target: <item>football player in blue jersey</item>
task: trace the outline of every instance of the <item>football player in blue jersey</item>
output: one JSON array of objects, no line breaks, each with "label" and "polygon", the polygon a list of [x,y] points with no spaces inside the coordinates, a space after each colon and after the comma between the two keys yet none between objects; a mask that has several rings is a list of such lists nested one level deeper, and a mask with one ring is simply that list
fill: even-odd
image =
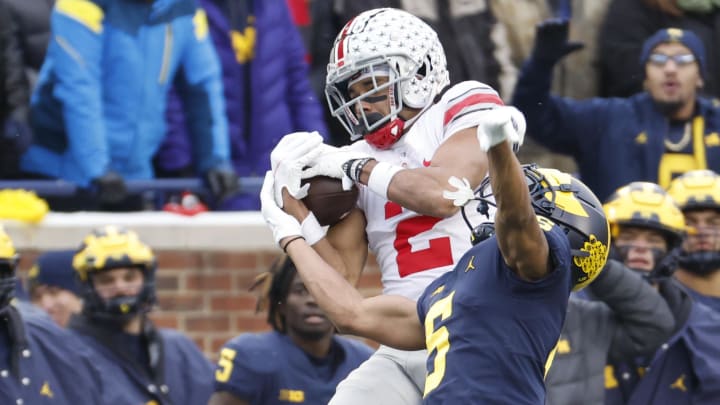
[{"label": "football player in blue jersey", "polygon": [[70,333],[60,328],[48,317],[19,311],[12,303],[16,281],[16,270],[19,257],[9,236],[0,226],[0,404],[30,404],[34,405],[55,404],[102,404],[100,393],[102,388],[98,370],[94,368],[89,352],[77,342]]},{"label": "football player in blue jersey", "polygon": [[688,172],[672,181],[669,187],[668,191],[678,204],[682,210],[688,225],[697,231],[687,236],[684,242],[678,270],[674,275],[681,283],[688,287],[688,291],[694,299],[706,305],[720,313],[720,175],[710,170],[697,170]]},{"label": "football player in blue jersey", "polygon": [[155,286],[156,259],[151,249],[140,240],[135,232],[112,226],[106,226],[95,230],[86,236],[73,259],[73,265],[80,283],[84,304],[82,313],[71,318],[69,326],[83,344],[92,350],[95,364],[102,370],[104,388],[102,404],[185,404],[190,405],[205,404],[212,393],[212,366],[192,341],[177,331],[156,328],[147,316],[156,301]]},{"label": "football player in blue jersey", "polygon": [[271,269],[257,277],[257,285],[262,286],[263,294],[258,305],[259,311],[268,308],[267,319],[274,331],[264,333],[244,334],[232,339],[222,348],[215,374],[215,391],[208,405],[277,405],[291,403],[326,404],[334,394],[337,384],[372,354],[373,350],[361,342],[343,337],[336,336],[332,325],[303,284],[292,261],[286,256],[281,256],[273,265]]},{"label": "football player in blue jersey", "polygon": [[461,206],[476,197],[482,206],[496,205],[494,226],[486,239],[472,247],[458,262],[453,271],[444,274],[429,285],[417,302],[399,296],[387,295],[365,298],[319,256],[303,238],[300,223],[309,212],[300,200],[292,199],[285,188],[283,210],[273,199],[274,177],[268,172],[261,192],[262,212],[276,240],[295,262],[307,288],[340,331],[366,337],[396,348],[410,350],[428,348],[424,401],[428,404],[510,403],[515,404],[543,404],[545,398],[544,375],[551,362],[565,316],[570,291],[588,285],[601,271],[607,259],[610,235],[607,221],[600,202],[581,182],[557,170],[521,166],[513,152],[512,142],[518,136],[506,111],[494,109],[477,129],[479,145],[489,158],[489,178],[484,180],[475,197],[469,187],[445,194]]}]

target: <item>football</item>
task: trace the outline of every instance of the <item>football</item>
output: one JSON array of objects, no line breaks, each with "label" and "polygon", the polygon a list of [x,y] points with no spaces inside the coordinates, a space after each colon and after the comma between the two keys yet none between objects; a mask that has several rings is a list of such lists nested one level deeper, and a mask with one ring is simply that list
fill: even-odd
[{"label": "football", "polygon": [[302,200],[307,207],[315,216],[321,225],[334,225],[347,215],[356,204],[358,196],[358,189],[355,185],[349,190],[343,190],[341,180],[325,176],[317,176],[302,180],[302,184],[310,183],[310,187],[308,191],[308,195]]}]

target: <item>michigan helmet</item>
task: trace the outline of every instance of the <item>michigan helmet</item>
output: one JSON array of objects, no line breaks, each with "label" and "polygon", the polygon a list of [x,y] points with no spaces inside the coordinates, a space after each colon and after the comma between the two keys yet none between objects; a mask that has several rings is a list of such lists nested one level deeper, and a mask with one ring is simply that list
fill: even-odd
[{"label": "michigan helmet", "polygon": [[[683,212],[708,209],[720,211],[720,176],[711,170],[695,170],[687,172],[673,180],[668,187],[668,192]],[[716,250],[691,252],[683,250],[679,258],[679,266],[686,270],[702,274],[710,272],[720,268],[720,252]]]},{"label": "michigan helmet", "polygon": [[[404,107],[422,109],[430,105],[437,94],[450,83],[445,54],[436,32],[418,17],[401,10],[389,8],[380,8],[363,12],[352,19],[343,27],[335,40],[328,63],[325,90],[332,115],[339,119],[353,141],[363,137],[371,144],[381,149],[387,148],[400,138],[405,122],[397,116]],[[389,91],[391,111],[384,116],[375,113],[367,114],[357,104],[378,91]],[[366,78],[373,78],[375,90],[355,97],[350,97],[348,90],[351,84]],[[374,79],[378,76],[388,76],[388,82],[380,84]]]},{"label": "michigan helmet", "polygon": [[19,258],[11,239],[2,226],[0,226],[0,311],[6,307],[14,297],[16,284],[16,269],[18,264]]},{"label": "michigan helmet", "polygon": [[[135,232],[114,226],[106,226],[95,230],[85,237],[82,244],[73,258],[73,265],[77,277],[80,282],[84,304],[83,310],[88,316],[99,319],[119,321],[125,321],[140,313],[148,312],[156,302],[155,287],[155,281],[156,259],[151,249],[140,240]],[[136,296],[125,296],[115,297],[108,300],[103,299],[94,288],[93,275],[103,271],[119,268],[139,268],[144,274],[143,286]]]},{"label": "michigan helmet", "polygon": [[[655,268],[647,274],[642,274],[649,279],[668,278],[677,267],[674,257],[666,259],[668,255],[674,255],[676,249],[680,246],[685,235],[685,222],[683,214],[670,195],[658,184],[647,182],[633,182],[616,190],[607,200],[603,207],[607,216],[613,238],[617,238],[621,227],[628,226],[650,229],[660,232],[664,237],[667,243],[667,251],[653,249]],[[628,248],[623,249],[617,248],[617,252],[619,261],[624,261],[627,255]]]},{"label": "michigan helmet", "polygon": [[[573,258],[571,264],[573,290],[578,291],[592,282],[601,272],[608,258],[610,241],[610,232],[608,223],[600,202],[592,191],[579,180],[566,173],[554,169],[540,168],[534,165],[524,165],[523,169],[529,189],[532,205],[541,227],[556,225],[562,228],[568,238]],[[480,201],[478,212],[487,213],[489,205],[495,205],[489,178],[485,178],[476,192],[476,199]],[[486,222],[474,228],[468,221],[463,207],[463,215],[473,232],[473,244],[480,241],[477,236],[486,237],[494,232],[492,225]]]}]

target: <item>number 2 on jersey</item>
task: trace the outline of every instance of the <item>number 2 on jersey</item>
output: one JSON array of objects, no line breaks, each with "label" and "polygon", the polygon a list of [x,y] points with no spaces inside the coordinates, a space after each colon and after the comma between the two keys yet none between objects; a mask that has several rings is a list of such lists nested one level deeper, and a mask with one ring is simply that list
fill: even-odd
[{"label": "number 2 on jersey", "polygon": [[[409,239],[433,228],[434,225],[443,219],[427,216],[416,216],[401,221],[397,224],[394,245],[397,252],[397,261],[399,273],[401,277],[426,270],[453,264],[453,259],[450,241],[450,237],[440,237],[428,240],[429,248],[413,251]],[[385,220],[389,219],[401,213],[403,208],[398,204],[393,202],[387,202],[385,206]]]}]

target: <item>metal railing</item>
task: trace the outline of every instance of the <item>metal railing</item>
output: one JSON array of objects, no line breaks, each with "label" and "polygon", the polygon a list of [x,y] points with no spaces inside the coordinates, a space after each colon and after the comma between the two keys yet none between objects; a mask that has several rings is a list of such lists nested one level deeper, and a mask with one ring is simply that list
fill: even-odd
[{"label": "metal railing", "polygon": [[[184,192],[190,192],[202,197],[206,201],[214,201],[205,181],[199,178],[163,178],[161,179],[133,180],[126,180],[125,185],[129,196],[136,195],[141,197],[141,210],[160,210],[173,198],[173,194],[178,195]],[[0,180],[0,189],[21,189],[35,192],[40,198],[71,198],[85,191],[73,183],[62,180],[31,180]],[[242,177],[238,179],[239,192],[253,194],[259,194],[264,179],[260,177]],[[68,210],[67,206],[59,210]],[[88,208],[77,208],[83,210]],[[50,204],[53,210],[54,205]]]}]

